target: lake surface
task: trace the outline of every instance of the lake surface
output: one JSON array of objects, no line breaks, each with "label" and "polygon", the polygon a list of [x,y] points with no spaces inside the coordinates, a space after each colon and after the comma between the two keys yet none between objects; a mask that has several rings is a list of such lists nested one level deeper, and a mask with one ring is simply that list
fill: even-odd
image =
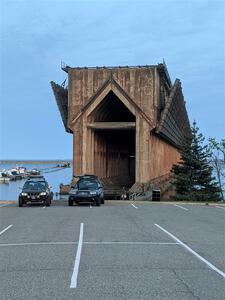
[{"label": "lake surface", "polygon": [[[45,177],[52,189],[53,192],[59,192],[59,187],[60,183],[67,184],[71,183],[72,175],[72,168],[53,168],[56,167],[57,163],[49,163],[39,164],[35,163],[29,164],[24,163],[23,165],[19,164],[20,167],[26,167],[28,170],[35,169],[41,170],[41,174]],[[0,201],[5,200],[9,200],[16,201],[18,200],[18,196],[21,190],[20,191],[19,187],[22,187],[26,179],[22,179],[24,180],[10,181],[8,182],[10,183],[0,183]],[[15,168],[16,167],[15,163],[9,163],[7,164],[0,164],[0,170],[7,169]]]}]

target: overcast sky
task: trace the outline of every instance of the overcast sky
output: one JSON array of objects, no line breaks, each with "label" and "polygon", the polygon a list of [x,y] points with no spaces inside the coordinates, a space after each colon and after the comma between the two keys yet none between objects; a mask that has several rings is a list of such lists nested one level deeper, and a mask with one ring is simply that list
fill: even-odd
[{"label": "overcast sky", "polygon": [[225,136],[225,74],[225,56],[224,1],[165,1],[139,1],[112,1],[40,0],[33,1],[29,0],[16,1],[0,0],[0,7],[0,110],[0,159],[57,159],[72,158],[72,135],[67,134],[64,129],[49,82],[53,80],[60,84],[65,80],[67,74],[60,69],[61,60],[72,66],[144,65],[161,63],[165,58],[172,82],[178,77],[181,81],[189,117],[191,122],[195,119],[202,133],[207,137],[215,137],[219,140]]}]

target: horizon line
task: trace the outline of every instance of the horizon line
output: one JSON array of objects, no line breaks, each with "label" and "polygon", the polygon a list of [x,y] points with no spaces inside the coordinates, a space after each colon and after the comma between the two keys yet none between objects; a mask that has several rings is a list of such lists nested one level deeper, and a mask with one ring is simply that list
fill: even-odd
[{"label": "horizon line", "polygon": [[74,159],[70,158],[68,159],[64,158],[66,159],[0,159],[0,162],[9,161],[71,161]]}]

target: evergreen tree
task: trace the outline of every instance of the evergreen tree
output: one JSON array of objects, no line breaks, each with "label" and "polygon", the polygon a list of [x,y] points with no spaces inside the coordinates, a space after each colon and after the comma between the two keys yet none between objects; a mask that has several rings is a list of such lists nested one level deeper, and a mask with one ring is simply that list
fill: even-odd
[{"label": "evergreen tree", "polygon": [[212,175],[212,168],[209,163],[210,153],[207,145],[203,145],[204,141],[203,135],[198,133],[198,127],[196,126],[196,122],[193,122],[193,126],[191,128],[191,135],[184,137],[180,150],[181,160],[179,163],[173,166],[172,171],[174,179],[174,183],[176,188],[176,195],[175,199],[180,200],[189,200],[202,201],[219,200],[219,189],[214,177]]}]

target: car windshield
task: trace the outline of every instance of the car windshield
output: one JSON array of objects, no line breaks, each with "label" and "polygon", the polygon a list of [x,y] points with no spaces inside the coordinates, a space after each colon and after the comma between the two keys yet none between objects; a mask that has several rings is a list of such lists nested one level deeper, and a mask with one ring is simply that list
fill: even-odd
[{"label": "car windshield", "polygon": [[46,182],[43,181],[41,182],[29,181],[31,182],[26,182],[24,185],[23,189],[28,190],[26,189],[31,190],[42,190],[46,188],[47,186]]},{"label": "car windshield", "polygon": [[96,190],[97,188],[97,184],[96,182],[86,181],[81,181],[77,183],[77,188],[80,190]]}]

